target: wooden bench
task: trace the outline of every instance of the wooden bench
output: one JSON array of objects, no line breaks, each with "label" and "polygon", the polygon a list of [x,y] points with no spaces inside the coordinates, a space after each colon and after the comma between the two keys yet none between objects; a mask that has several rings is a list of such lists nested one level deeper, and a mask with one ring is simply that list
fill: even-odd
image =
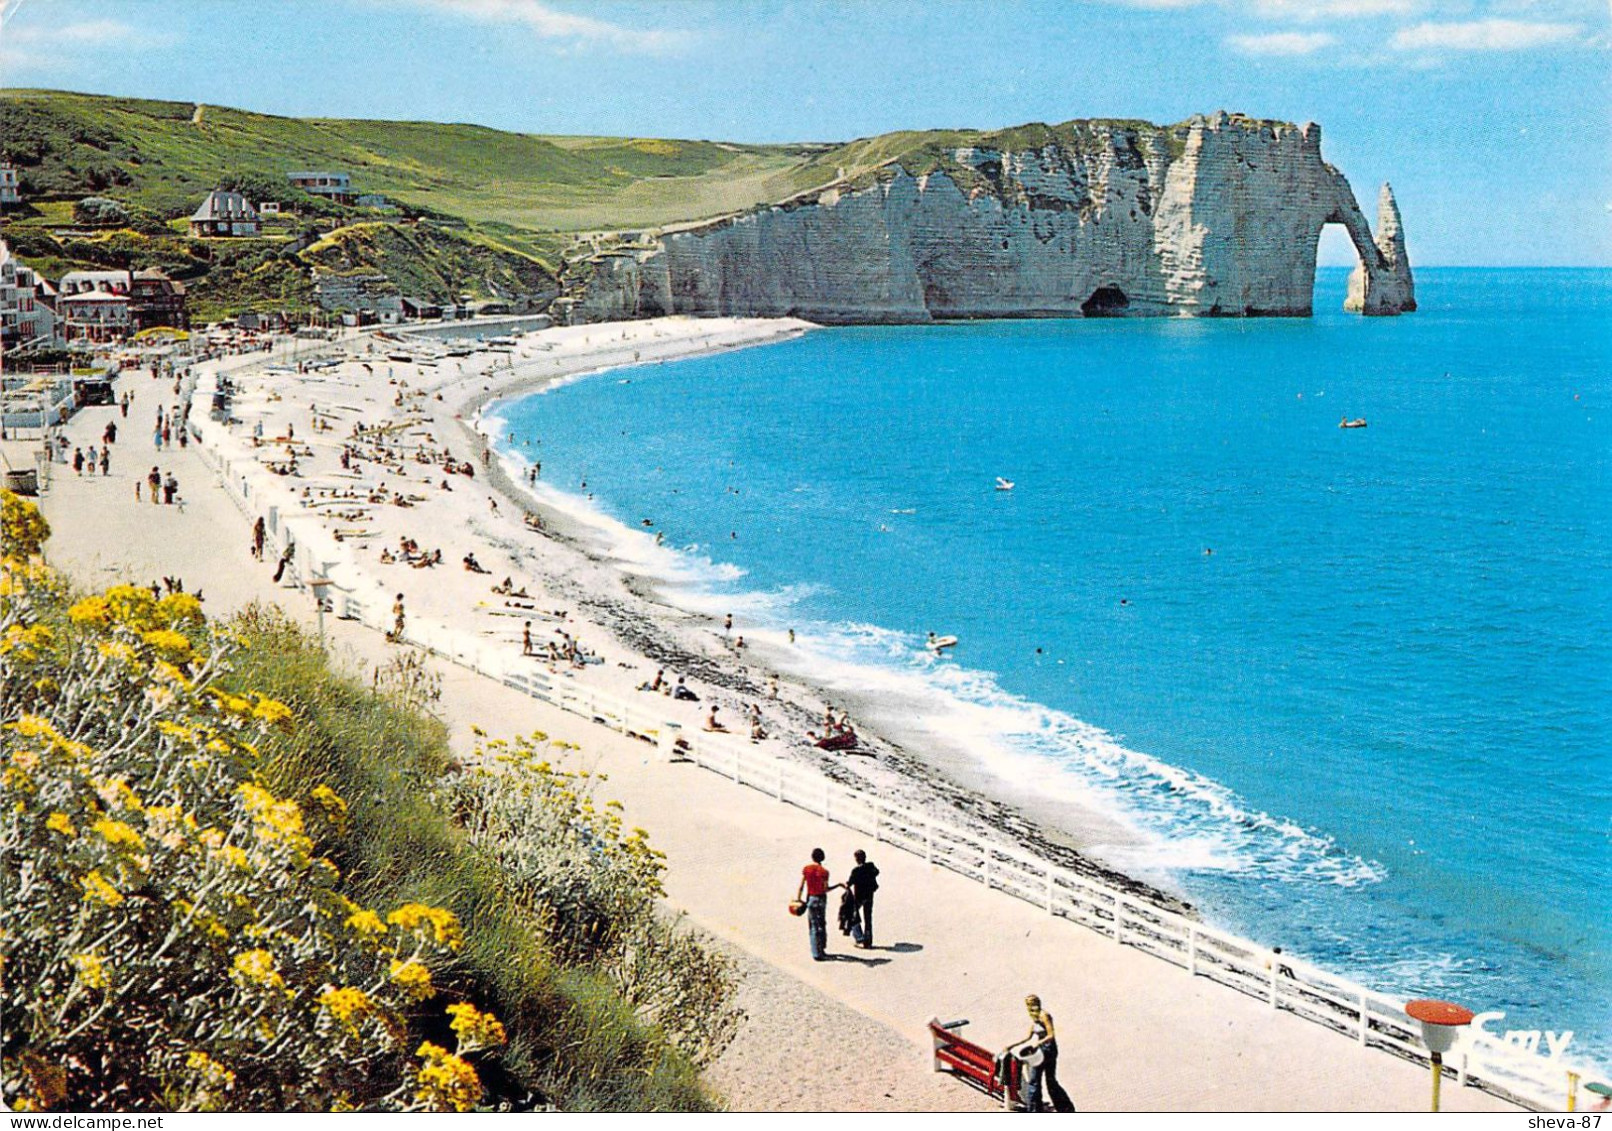
[{"label": "wooden bench", "polygon": [[965,1019],[946,1022],[930,1019],[929,1028],[933,1043],[932,1070],[952,1074],[979,1088],[994,1098],[1000,1096],[1004,1109],[1012,1111],[1019,1101],[1021,1064],[1017,1058],[1005,1057],[999,1072],[997,1054],[962,1037],[959,1030],[968,1023]]}]

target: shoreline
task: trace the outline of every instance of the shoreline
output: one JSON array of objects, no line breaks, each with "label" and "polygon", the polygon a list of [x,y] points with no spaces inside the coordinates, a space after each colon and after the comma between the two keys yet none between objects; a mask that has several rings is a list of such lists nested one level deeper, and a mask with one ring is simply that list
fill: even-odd
[{"label": "shoreline", "polygon": [[[672,319],[554,328],[523,335],[514,347],[411,337],[344,343],[334,364],[302,373],[260,365],[230,411],[241,423],[228,430],[211,421],[199,428],[204,445],[219,450],[226,477],[244,480],[240,467],[222,454],[261,422],[265,441],[251,453],[262,464],[265,450],[299,453],[295,476],[257,476],[251,504],[269,510],[271,543],[329,538],[345,521],[371,524],[317,555],[314,571],[333,578],[373,628],[390,624],[393,593],[403,592],[411,626],[420,614],[449,629],[476,632],[489,648],[507,648],[518,655],[529,612],[535,646],[540,651],[553,639],[580,641],[601,662],[576,669],[533,661],[534,673],[630,699],[659,670],[686,677],[701,701],[690,705],[642,694],[645,711],[660,710],[692,732],[714,703],[735,732],[749,730],[748,706],[759,708],[768,737],[757,745],[762,752],[812,767],[851,788],[989,833],[1157,907],[1192,914],[1187,899],[1102,861],[1088,850],[1093,840],[1123,840],[1122,824],[1077,803],[1044,803],[996,778],[962,745],[900,728],[868,698],[799,670],[782,643],[755,636],[742,656],[724,639],[718,618],[678,605],[663,580],[614,553],[602,524],[525,485],[486,430],[497,404],[609,371],[787,340],[817,327],[791,319]],[[854,753],[819,750],[803,736],[820,723],[824,701],[852,711],[861,744]],[[418,572],[376,560],[380,550],[410,536],[443,553],[441,566]],[[333,460],[343,446],[366,446],[348,435],[355,415],[368,427],[385,429],[383,445],[348,471]],[[422,483],[412,470],[427,452],[474,468],[469,482]],[[396,495],[407,480],[410,515],[394,506],[303,495],[351,494],[363,485]],[[489,582],[507,577],[532,600],[488,601]],[[465,358],[427,360],[415,355],[452,346],[473,351]],[[487,577],[462,571],[459,559],[468,551],[491,572]],[[544,530],[537,534],[516,516],[522,511],[540,516]],[[427,572],[432,583],[429,594],[410,592]],[[445,544],[418,538],[422,524]],[[333,521],[320,510],[353,517]]]},{"label": "shoreline", "polygon": [[[830,702],[853,715],[863,748],[852,757],[877,759],[919,790],[918,800],[929,812],[963,817],[1071,870],[1117,887],[1164,908],[1191,913],[1193,904],[1165,885],[1124,871],[1093,854],[1089,845],[1137,843],[1141,838],[1116,818],[1073,799],[1041,797],[1029,788],[1017,788],[971,753],[969,745],[902,722],[900,707],[892,709],[853,683],[826,679],[776,629],[746,630],[745,668],[757,671],[756,679],[731,678],[706,670],[702,680],[757,699],[772,678],[793,702],[792,718],[802,732],[819,721],[800,701]],[[557,492],[588,512],[580,515],[512,481],[505,443],[489,434],[483,423],[503,405],[573,383],[654,363],[647,360],[604,365],[553,376],[519,376],[470,396],[458,405],[466,433],[494,451],[488,481],[509,499],[541,514],[552,535],[586,558],[614,572],[624,591],[649,608],[629,610],[604,601],[599,609],[618,634],[632,638],[649,659],[686,667],[697,653],[677,637],[679,630],[719,631],[717,615],[679,603],[677,582],[612,553],[610,524],[635,533],[571,492]],[[659,360],[683,360],[788,340],[820,328],[808,322],[795,331],[756,341],[721,345]],[[789,753],[831,765],[848,763],[848,759],[796,747]]]}]

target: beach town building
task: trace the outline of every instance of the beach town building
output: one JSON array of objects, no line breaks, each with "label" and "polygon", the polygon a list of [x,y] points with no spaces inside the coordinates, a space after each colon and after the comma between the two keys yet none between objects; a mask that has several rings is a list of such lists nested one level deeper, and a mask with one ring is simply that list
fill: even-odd
[{"label": "beach town building", "polygon": [[5,243],[0,240],[0,345],[7,349],[30,345],[56,345],[59,341],[57,312],[52,305],[56,298],[55,289],[32,269],[13,257]]},{"label": "beach town building", "polygon": [[67,345],[82,344],[105,344],[126,338],[130,331],[130,301],[127,295],[98,290],[58,295],[58,314],[63,324],[63,338]]},{"label": "beach town building", "polygon": [[287,180],[294,186],[310,194],[324,197],[342,204],[352,204],[354,200],[349,174],[343,172],[323,171],[288,172]]},{"label": "beach town building", "polygon": [[355,199],[355,204],[360,207],[370,208],[379,210],[396,211],[389,200],[383,194],[360,194]]},{"label": "beach town building", "polygon": [[281,204],[276,201],[259,201],[256,206],[260,218],[277,217],[281,215]]},{"label": "beach town building", "polygon": [[132,273],[130,291],[130,317],[132,331],[136,333],[155,327],[169,327],[177,329],[189,329],[186,307],[187,292],[184,284],[167,276],[164,272],[156,269],[147,269]]},{"label": "beach town building", "polygon": [[8,164],[2,164],[0,168],[0,206],[15,205],[21,203],[20,189],[17,172],[14,167]]},{"label": "beach town building", "polygon": [[260,215],[241,193],[219,189],[212,191],[189,219],[190,234],[195,237],[224,236],[228,237],[255,236],[259,234]]}]

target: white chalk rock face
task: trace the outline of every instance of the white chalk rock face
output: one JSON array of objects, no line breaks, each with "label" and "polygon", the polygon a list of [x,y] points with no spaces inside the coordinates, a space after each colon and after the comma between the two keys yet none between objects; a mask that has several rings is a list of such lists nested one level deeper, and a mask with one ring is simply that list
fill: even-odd
[{"label": "white chalk rock face", "polygon": [[823,323],[916,322],[966,318],[1173,315],[1224,316],[1306,316],[1311,313],[1318,238],[1325,223],[1344,224],[1361,258],[1346,305],[1367,314],[1392,314],[1415,309],[1398,209],[1385,185],[1375,240],[1346,179],[1320,157],[1320,128],[1215,115],[1168,127],[1126,123],[1071,123],[1059,128],[1061,140],[1021,151],[965,146],[931,158],[934,167],[916,175],[898,163],[879,169],[869,183],[843,182],[809,196],[663,235],[650,250],[608,253],[588,261],[569,316],[582,321],[678,314],[800,317]]}]

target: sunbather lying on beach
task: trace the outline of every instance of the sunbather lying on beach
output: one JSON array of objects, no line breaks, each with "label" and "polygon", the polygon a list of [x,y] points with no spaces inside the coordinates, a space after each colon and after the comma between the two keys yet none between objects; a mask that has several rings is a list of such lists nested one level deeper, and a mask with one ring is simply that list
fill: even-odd
[{"label": "sunbather lying on beach", "polygon": [[480,565],[473,553],[467,553],[463,559],[464,568],[472,572],[485,574],[490,572]]}]

